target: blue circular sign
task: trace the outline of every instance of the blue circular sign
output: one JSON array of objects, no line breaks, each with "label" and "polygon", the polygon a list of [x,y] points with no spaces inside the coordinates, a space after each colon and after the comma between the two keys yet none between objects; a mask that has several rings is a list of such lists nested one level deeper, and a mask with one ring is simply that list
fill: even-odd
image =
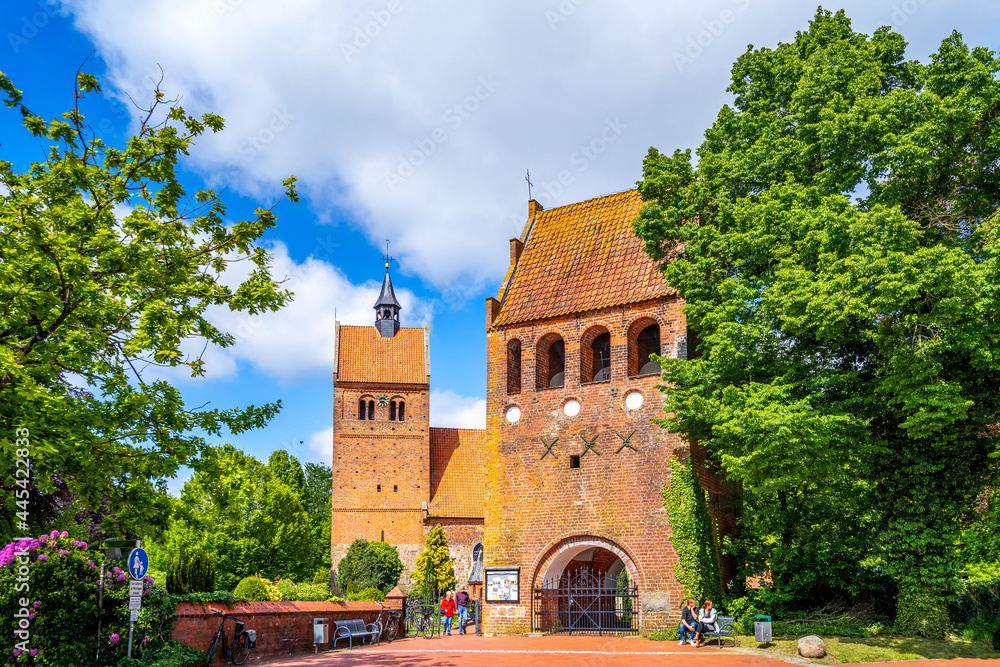
[{"label": "blue circular sign", "polygon": [[145,550],[141,548],[134,548],[129,554],[126,563],[126,567],[132,579],[141,579],[146,575],[149,569],[149,559]]}]

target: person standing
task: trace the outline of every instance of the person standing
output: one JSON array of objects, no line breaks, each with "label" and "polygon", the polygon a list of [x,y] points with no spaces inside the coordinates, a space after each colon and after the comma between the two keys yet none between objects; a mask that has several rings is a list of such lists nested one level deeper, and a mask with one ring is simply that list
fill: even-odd
[{"label": "person standing", "polygon": [[716,629],[716,625],[717,614],[714,608],[711,600],[706,600],[699,612],[695,646],[700,646],[705,632],[714,632]]},{"label": "person standing", "polygon": [[446,595],[442,600],[440,606],[442,613],[442,621],[443,625],[442,634],[451,635],[452,620],[456,610],[456,605],[453,596],[453,591],[448,591]]},{"label": "person standing", "polygon": [[696,602],[694,598],[688,598],[681,612],[680,639],[679,646],[689,642],[692,646],[696,645],[695,637],[697,630],[697,620],[695,616],[695,608]]},{"label": "person standing", "polygon": [[462,586],[455,597],[458,619],[459,634],[465,634],[465,628],[467,623],[468,617],[469,601],[470,597],[465,586]]}]

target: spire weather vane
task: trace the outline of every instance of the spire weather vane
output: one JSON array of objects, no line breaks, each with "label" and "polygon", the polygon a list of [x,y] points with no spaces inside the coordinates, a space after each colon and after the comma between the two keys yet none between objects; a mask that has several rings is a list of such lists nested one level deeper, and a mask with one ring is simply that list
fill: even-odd
[{"label": "spire weather vane", "polygon": [[389,238],[386,238],[386,252],[383,258],[385,265],[387,271],[390,267],[390,262],[395,261],[394,258],[389,255]]},{"label": "spire weather vane", "polygon": [[529,201],[532,199],[531,192],[532,183],[530,180],[530,170],[526,170],[526,174],[525,181],[526,179],[528,185],[528,189]]}]

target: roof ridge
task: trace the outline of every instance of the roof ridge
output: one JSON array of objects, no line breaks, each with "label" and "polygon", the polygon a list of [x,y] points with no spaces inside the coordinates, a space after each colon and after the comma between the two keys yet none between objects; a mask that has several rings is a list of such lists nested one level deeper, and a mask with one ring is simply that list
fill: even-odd
[{"label": "roof ridge", "polygon": [[590,203],[635,191],[637,191],[637,187],[633,185],[633,187],[600,195],[586,200],[566,204],[547,209],[543,209],[538,215],[543,215],[547,213],[552,213],[564,209],[572,207],[578,207],[590,204]]}]

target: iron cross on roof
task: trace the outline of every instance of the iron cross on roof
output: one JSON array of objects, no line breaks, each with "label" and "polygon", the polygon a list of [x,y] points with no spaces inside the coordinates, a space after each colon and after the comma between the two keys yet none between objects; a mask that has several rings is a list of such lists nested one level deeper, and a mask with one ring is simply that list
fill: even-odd
[{"label": "iron cross on roof", "polygon": [[395,259],[389,255],[389,238],[386,238],[386,252],[383,258],[385,264],[385,268],[388,270],[390,267],[390,263]]}]

